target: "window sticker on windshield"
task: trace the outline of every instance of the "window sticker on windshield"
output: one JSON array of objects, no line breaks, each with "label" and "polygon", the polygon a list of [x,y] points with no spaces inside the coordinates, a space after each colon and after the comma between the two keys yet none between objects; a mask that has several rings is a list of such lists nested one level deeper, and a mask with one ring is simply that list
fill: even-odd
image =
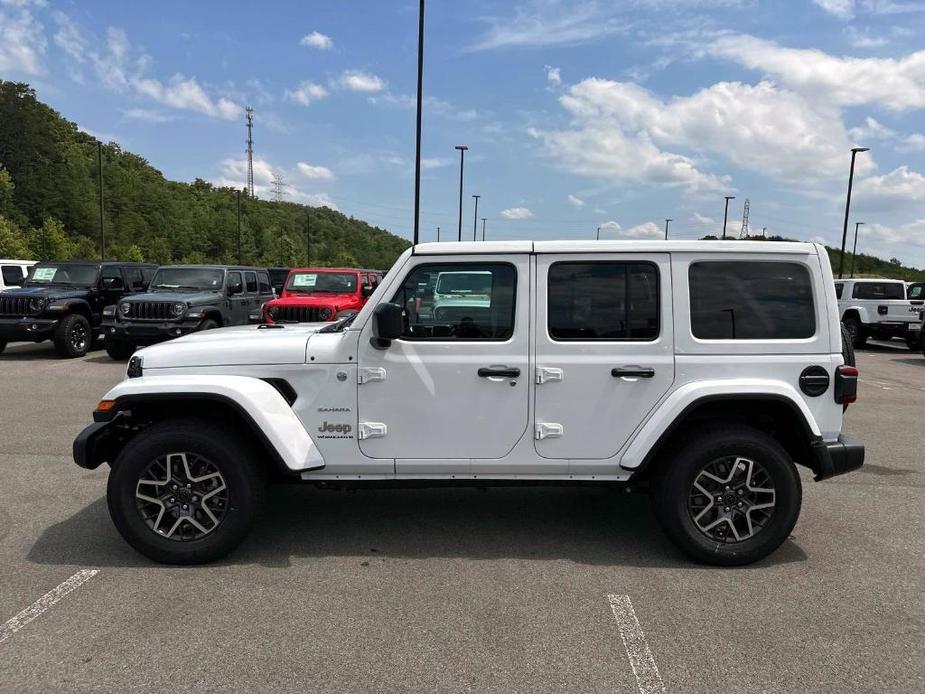
[{"label": "window sticker on windshield", "polygon": [[294,276],[292,287],[315,287],[317,279],[317,274],[298,274]]},{"label": "window sticker on windshield", "polygon": [[58,268],[50,267],[45,267],[43,268],[36,268],[32,279],[40,281],[49,281],[53,279],[56,272]]}]

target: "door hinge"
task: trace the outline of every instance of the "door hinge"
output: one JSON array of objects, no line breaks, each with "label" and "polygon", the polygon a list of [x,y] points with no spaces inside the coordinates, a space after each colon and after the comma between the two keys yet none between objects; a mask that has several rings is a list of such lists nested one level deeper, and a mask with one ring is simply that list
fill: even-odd
[{"label": "door hinge", "polygon": [[562,368],[546,367],[537,367],[536,370],[535,380],[536,384],[542,384],[547,382],[562,381],[564,377],[564,372]]},{"label": "door hinge", "polygon": [[562,424],[556,423],[536,423],[535,437],[537,441],[549,438],[559,438],[563,436],[564,428]]},{"label": "door hinge", "polygon": [[387,426],[385,423],[373,422],[359,422],[358,439],[362,440],[374,438],[381,438],[387,436]]},{"label": "door hinge", "polygon": [[358,369],[358,384],[363,384],[378,381],[385,381],[387,376],[385,368],[380,367],[363,367]]}]

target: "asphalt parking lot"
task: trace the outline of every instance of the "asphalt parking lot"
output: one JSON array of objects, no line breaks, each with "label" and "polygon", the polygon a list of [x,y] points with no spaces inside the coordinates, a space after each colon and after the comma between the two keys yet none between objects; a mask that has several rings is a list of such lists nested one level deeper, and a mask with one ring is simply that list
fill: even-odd
[{"label": "asphalt parking lot", "polygon": [[691,564],[661,537],[643,496],[617,494],[605,489],[491,489],[330,492],[306,486],[274,487],[266,515],[247,543],[223,563],[196,568],[159,567],[136,554],[116,535],[104,499],[107,470],[83,471],[71,463],[70,446],[98,399],[125,369],[98,350],[77,362],[58,359],[49,345],[11,345],[0,359],[0,625],[0,691],[591,691],[610,692],[823,691],[908,692],[925,690],[925,469],[919,413],[925,411],[925,358],[896,342],[859,351],[860,399],[847,413],[846,431],[867,443],[867,463],[854,474],[816,484],[803,469],[804,506],[794,534],[774,556],[747,568],[721,569]]}]

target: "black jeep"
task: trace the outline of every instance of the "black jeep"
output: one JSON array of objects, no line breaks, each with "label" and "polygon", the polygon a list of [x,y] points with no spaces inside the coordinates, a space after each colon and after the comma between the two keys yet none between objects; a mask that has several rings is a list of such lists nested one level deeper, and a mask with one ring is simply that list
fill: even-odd
[{"label": "black jeep", "polygon": [[157,266],[134,263],[78,261],[47,261],[32,266],[21,287],[0,291],[0,353],[4,350],[8,342],[24,341],[38,343],[51,338],[59,355],[71,358],[85,355],[93,342],[101,333],[101,318],[104,307],[114,303],[130,293],[144,291]]},{"label": "black jeep", "polygon": [[140,345],[149,345],[201,330],[260,321],[262,304],[274,297],[267,270],[252,267],[188,265],[184,266],[164,266],[159,268],[151,281],[148,292],[124,298],[119,304],[105,307],[103,326],[108,354],[114,359],[125,359]]}]

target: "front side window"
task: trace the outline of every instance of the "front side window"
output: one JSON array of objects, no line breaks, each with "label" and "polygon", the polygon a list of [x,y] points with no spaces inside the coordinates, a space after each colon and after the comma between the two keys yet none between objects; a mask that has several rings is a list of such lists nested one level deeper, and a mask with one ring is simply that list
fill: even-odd
[{"label": "front side window", "polygon": [[659,334],[659,302],[658,271],[655,265],[645,262],[609,262],[561,262],[551,265],[548,274],[548,297],[547,326],[550,337],[555,340],[655,340]]},{"label": "front side window", "polygon": [[20,266],[10,265],[4,265],[2,268],[2,277],[5,284],[9,285],[20,282],[22,280],[23,276],[22,268]]},{"label": "front side window", "polygon": [[692,263],[689,269],[691,330],[694,336],[701,339],[726,340],[765,340],[809,338],[815,334],[816,326],[812,284],[807,268],[800,264],[788,262],[753,261],[711,261]]},{"label": "front side window", "polygon": [[357,289],[357,273],[333,272],[294,272],[289,275],[286,287],[287,291],[297,294],[354,293]]},{"label": "front side window", "polygon": [[98,265],[84,264],[64,264],[60,265],[48,264],[38,264],[31,267],[25,284],[31,286],[58,285],[88,287],[95,286],[99,277],[100,269]]},{"label": "front side window", "polygon": [[891,283],[885,282],[857,282],[854,287],[852,298],[864,300],[901,300],[905,299],[905,289],[903,284],[896,282]]},{"label": "front side window", "polygon": [[221,291],[224,273],[221,269],[199,268],[174,268],[160,268],[155,274],[150,283],[150,289],[154,291],[169,291],[182,290],[205,291]]},{"label": "front side window", "polygon": [[234,288],[238,289],[238,293],[243,292],[243,284],[241,272],[237,271],[229,272],[227,275],[227,287],[229,291]]},{"label": "front side window", "polygon": [[516,286],[516,270],[512,265],[501,263],[471,264],[467,263],[419,265],[408,274],[391,301],[403,308],[404,325],[403,338],[417,340],[505,340],[511,338],[514,328]]}]

